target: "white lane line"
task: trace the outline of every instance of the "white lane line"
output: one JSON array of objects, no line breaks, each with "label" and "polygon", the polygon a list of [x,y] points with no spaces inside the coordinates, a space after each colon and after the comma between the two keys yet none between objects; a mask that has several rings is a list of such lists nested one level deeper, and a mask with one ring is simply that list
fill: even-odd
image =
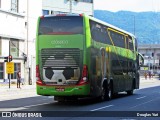
[{"label": "white lane line", "polygon": [[19,107],[17,108],[0,108],[0,111],[14,111],[28,109],[23,107]]},{"label": "white lane line", "polygon": [[147,96],[143,96],[135,99],[139,100],[137,99],[142,99],[146,97]]},{"label": "white lane line", "polygon": [[48,96],[48,98],[54,98],[54,96]]},{"label": "white lane line", "polygon": [[0,111],[14,111],[28,109],[29,107],[33,107],[43,105],[48,104],[50,103],[41,103],[43,104],[39,104],[26,106],[15,108],[0,108]]},{"label": "white lane line", "polygon": [[141,104],[136,105],[130,108],[132,109],[142,105],[144,105],[157,100],[160,99],[160,97],[158,97],[158,98],[150,100],[151,101],[147,101]]},{"label": "white lane line", "polygon": [[43,104],[38,104],[34,105],[24,106],[24,108],[33,107],[42,105],[51,104],[49,103],[41,103]]},{"label": "white lane line", "polygon": [[95,111],[106,108],[114,106],[115,105],[109,105],[107,106],[102,107],[95,109],[89,111]]}]

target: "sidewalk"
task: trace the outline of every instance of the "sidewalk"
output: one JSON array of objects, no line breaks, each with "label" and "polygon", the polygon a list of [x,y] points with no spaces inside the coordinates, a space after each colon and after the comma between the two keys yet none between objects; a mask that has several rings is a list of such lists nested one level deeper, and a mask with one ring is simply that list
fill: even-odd
[{"label": "sidewalk", "polygon": [[141,76],[140,79],[140,89],[147,88],[147,87],[151,87],[160,86],[160,81],[158,76],[153,76],[153,78],[149,79],[150,78],[145,79],[144,76]]},{"label": "sidewalk", "polygon": [[140,79],[140,83],[151,83],[160,82],[159,77],[158,76],[154,76],[149,79],[148,76],[146,80],[143,75],[142,77],[141,75]]},{"label": "sidewalk", "polygon": [[36,87],[35,83],[34,85],[21,85],[21,90],[19,87],[18,89],[16,84],[11,84],[9,89],[9,84],[7,83],[0,83],[0,101],[9,100],[22,98],[31,97],[38,96],[36,93]]}]

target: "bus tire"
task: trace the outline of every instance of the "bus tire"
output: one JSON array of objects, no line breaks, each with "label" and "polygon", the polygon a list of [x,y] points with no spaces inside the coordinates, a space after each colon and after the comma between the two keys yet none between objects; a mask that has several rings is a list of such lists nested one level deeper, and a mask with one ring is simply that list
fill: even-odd
[{"label": "bus tire", "polygon": [[133,79],[133,82],[131,90],[129,90],[127,91],[127,95],[133,95],[133,91],[134,91],[136,85],[135,84],[135,79]]},{"label": "bus tire", "polygon": [[102,92],[100,97],[100,101],[106,101],[107,99],[107,90],[104,84],[102,87]]},{"label": "bus tire", "polygon": [[127,95],[133,95],[133,90],[129,90],[128,92],[127,90]]},{"label": "bus tire", "polygon": [[113,97],[113,87],[112,83],[109,83],[107,86],[107,100],[111,100]]},{"label": "bus tire", "polygon": [[98,97],[98,100],[102,101],[106,101],[107,99],[107,81],[104,81],[102,87],[101,95]]}]

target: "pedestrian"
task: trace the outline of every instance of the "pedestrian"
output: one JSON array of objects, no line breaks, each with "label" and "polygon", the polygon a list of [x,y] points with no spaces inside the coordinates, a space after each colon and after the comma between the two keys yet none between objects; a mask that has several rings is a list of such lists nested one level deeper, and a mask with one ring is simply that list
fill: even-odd
[{"label": "pedestrian", "polygon": [[151,71],[149,71],[148,76],[149,74],[149,79],[151,79]]},{"label": "pedestrian", "polygon": [[145,72],[144,75],[145,79],[147,79],[147,72]]},{"label": "pedestrian", "polygon": [[159,77],[159,81],[160,79],[160,70],[158,70],[157,73]]},{"label": "pedestrian", "polygon": [[22,88],[20,87],[21,79],[21,73],[22,72],[18,71],[17,76],[17,88]]}]

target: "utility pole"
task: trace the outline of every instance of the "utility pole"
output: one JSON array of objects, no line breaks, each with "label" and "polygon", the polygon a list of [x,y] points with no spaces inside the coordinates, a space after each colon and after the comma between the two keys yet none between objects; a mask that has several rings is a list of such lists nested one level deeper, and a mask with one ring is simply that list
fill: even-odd
[{"label": "utility pole", "polygon": [[135,34],[135,16],[133,16],[134,22],[134,36]]},{"label": "utility pole", "polygon": [[[27,33],[26,40],[26,46],[25,44],[26,48],[26,56],[28,60],[28,55],[29,57],[28,52],[28,48],[29,34],[29,0],[27,0],[27,17],[26,15],[27,19],[26,17],[27,21],[27,28],[26,35]],[[27,61],[25,65],[25,72],[24,70],[25,74],[25,78],[27,82],[28,79],[28,84],[30,84],[29,73],[28,72],[29,70],[28,69],[29,67],[28,66],[29,64],[27,60],[26,61]]]},{"label": "utility pole", "polygon": [[29,22],[29,0],[27,0],[27,40],[26,38],[27,42],[26,40],[27,44],[27,57],[28,55],[28,38],[29,32],[28,34]]},{"label": "utility pole", "polygon": [[72,14],[72,0],[69,0],[70,4],[70,14]]},{"label": "utility pole", "polygon": [[[10,80],[11,78],[11,74],[9,72],[8,76],[9,82],[9,87],[10,89],[10,84],[11,84]],[[9,41],[9,57],[10,55],[10,39]],[[10,61],[9,60],[9,62],[10,62]]]}]

